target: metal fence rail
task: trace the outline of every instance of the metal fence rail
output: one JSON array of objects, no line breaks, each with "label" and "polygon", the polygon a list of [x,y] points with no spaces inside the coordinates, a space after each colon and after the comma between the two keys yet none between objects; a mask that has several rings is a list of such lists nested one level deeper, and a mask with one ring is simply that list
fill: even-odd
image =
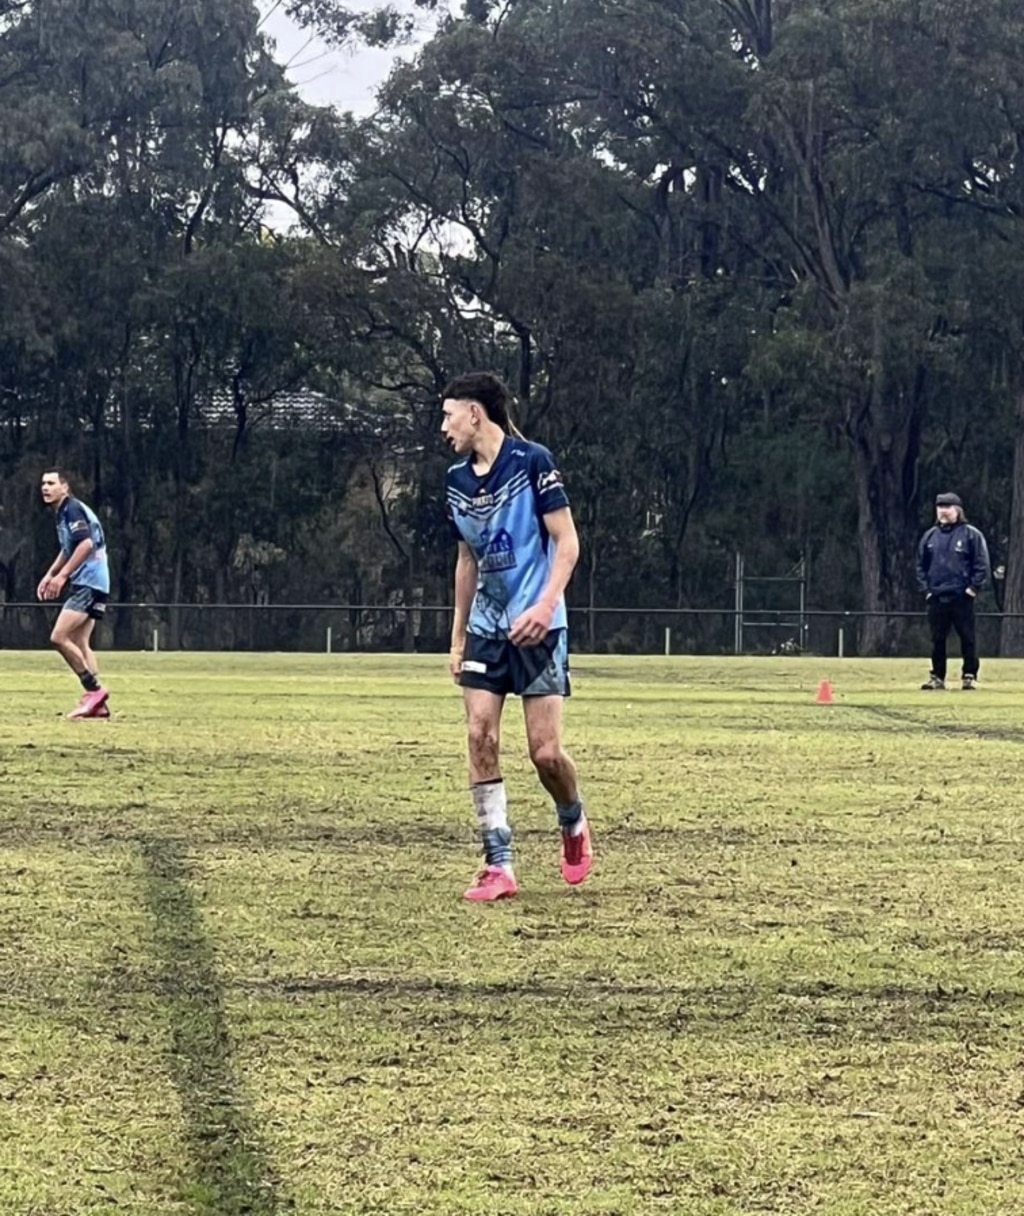
[{"label": "metal fence rail", "polygon": [[[97,640],[102,648],[150,650],[330,652],[447,651],[453,610],[448,605],[282,604],[252,605],[220,604],[110,603]],[[576,608],[569,609],[570,643],[575,652],[638,654],[735,654],[738,618],[736,608]],[[787,654],[858,655],[865,621],[882,614],[805,609],[798,624],[790,610],[747,610],[742,619],[745,654]],[[0,649],[45,648],[57,607],[33,602],[0,602]],[[924,613],[884,613],[883,620],[901,622],[897,654],[926,655],[930,647]],[[979,645],[982,655],[998,655],[1001,622],[1009,616],[990,612],[977,615]]]}]

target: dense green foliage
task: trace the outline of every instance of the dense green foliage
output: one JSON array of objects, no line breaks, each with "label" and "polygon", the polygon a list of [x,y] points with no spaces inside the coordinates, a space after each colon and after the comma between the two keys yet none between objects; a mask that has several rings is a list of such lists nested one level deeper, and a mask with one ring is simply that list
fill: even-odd
[{"label": "dense green foliage", "polygon": [[[860,648],[885,653],[899,644],[900,623],[884,614],[916,607],[910,557],[936,490],[956,487],[1006,570],[999,606],[1024,610],[1024,243],[1021,239],[1024,19],[1013,2],[862,0],[477,0],[459,20],[435,13],[436,32],[414,59],[397,65],[370,120],[306,106],[287,83],[249,0],[0,0],[0,595],[27,599],[53,543],[33,496],[41,463],[66,462],[109,522],[116,549],[116,595],[124,600],[444,600],[451,568],[438,505],[445,455],[437,437],[439,387],[468,366],[499,368],[518,391],[522,428],[560,454],[584,537],[577,604],[722,605],[737,548],[756,572],[781,574],[806,554],[815,605],[873,611]],[[408,22],[394,11],[359,17],[328,0],[290,4],[296,17],[335,39],[401,39]],[[321,394],[313,414],[285,395],[298,389]],[[1007,654],[1021,643],[1012,617],[1002,632]]]}]

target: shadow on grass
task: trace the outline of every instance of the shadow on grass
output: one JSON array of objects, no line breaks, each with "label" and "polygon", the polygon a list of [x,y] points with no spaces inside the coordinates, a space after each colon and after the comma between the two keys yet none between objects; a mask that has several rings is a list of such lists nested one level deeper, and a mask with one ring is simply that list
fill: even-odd
[{"label": "shadow on grass", "polygon": [[[199,822],[189,827],[189,846],[196,851],[212,846],[220,849],[235,846],[266,851],[278,848],[319,853],[340,852],[350,856],[354,850],[367,847],[404,853],[413,847],[457,852],[472,864],[477,846],[474,831],[468,821],[464,824],[408,822],[395,825],[384,834],[379,825],[320,823],[304,819],[300,822],[251,822],[239,825]],[[742,825],[716,821],[707,826],[700,824],[639,824],[617,822],[600,828],[600,840],[619,849],[669,843],[684,848],[758,846],[766,842],[783,847],[848,840],[846,831],[820,824],[801,824],[798,830],[769,823]],[[131,810],[118,809],[109,822],[84,820],[69,812],[67,818],[42,824],[28,820],[0,824],[0,844],[24,849],[54,843],[67,847],[100,849],[132,837],[137,829],[130,819]],[[557,841],[557,827],[552,814],[550,825],[537,827],[515,822],[515,838],[518,843]]]},{"label": "shadow on grass", "polygon": [[204,932],[195,899],[189,889],[186,863],[178,842],[145,837],[139,841],[146,871],[146,902],[153,921],[152,939],[159,972],[157,990],[170,1027],[170,1074],[178,1090],[186,1123],[186,1137],[192,1160],[192,1177],[179,1180],[180,1192],[192,1211],[206,1216],[277,1216],[291,1207],[277,1196],[276,1184],[241,1098],[232,1062],[232,1050],[223,1003],[223,991],[216,972],[212,948]]},{"label": "shadow on grass", "polygon": [[436,997],[444,999],[501,1000],[520,998],[554,1001],[618,998],[637,998],[658,1000],[686,998],[697,1007],[721,1010],[734,1007],[750,1008],[759,1002],[792,999],[803,1001],[846,1001],[864,1006],[899,1004],[929,1012],[954,1007],[1024,1008],[1024,992],[1018,990],[976,991],[955,984],[946,989],[939,983],[918,986],[897,984],[870,986],[817,981],[774,983],[729,983],[710,985],[623,982],[608,978],[583,978],[571,983],[536,978],[518,981],[461,981],[427,977],[295,976],[236,980],[231,987],[250,992],[286,997],[314,996],[335,993],[351,996],[382,997]]},{"label": "shadow on grass", "polygon": [[[874,718],[879,718],[892,725],[900,732],[910,734],[927,734],[931,736],[949,736],[1020,744],[1024,742],[1024,729],[1017,727],[983,724],[965,724],[923,719],[919,713],[878,706],[861,704],[848,707]],[[873,731],[875,727],[870,725],[866,730]],[[844,730],[851,728],[844,722]]]},{"label": "shadow on grass", "polygon": [[376,1024],[389,1018],[435,1028],[443,1023],[490,1022],[503,1011],[571,1006],[573,1019],[605,1037],[660,1027],[659,1033],[740,1039],[801,1043],[820,1040],[843,1042],[868,1036],[880,1042],[946,1041],[966,1036],[983,1044],[1003,1041],[1008,1017],[1016,1022],[1024,1008],[1024,993],[1017,991],[974,991],[940,985],[845,985],[809,980],[805,983],[725,983],[718,986],[622,983],[596,978],[571,984],[540,980],[486,983],[412,977],[294,976],[236,982],[235,987],[252,994],[292,1002],[323,1000],[363,1003]]}]

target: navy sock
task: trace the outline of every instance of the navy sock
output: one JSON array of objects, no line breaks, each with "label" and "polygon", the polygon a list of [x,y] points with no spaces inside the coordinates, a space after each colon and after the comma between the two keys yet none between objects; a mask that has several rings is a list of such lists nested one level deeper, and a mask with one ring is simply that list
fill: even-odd
[{"label": "navy sock", "polygon": [[583,816],[583,807],[582,802],[578,797],[572,802],[567,804],[557,803],[556,807],[559,825],[563,829],[572,829],[578,824]]},{"label": "navy sock", "polygon": [[488,866],[511,868],[513,859],[512,840],[512,831],[508,828],[483,829],[482,835],[485,861]]}]

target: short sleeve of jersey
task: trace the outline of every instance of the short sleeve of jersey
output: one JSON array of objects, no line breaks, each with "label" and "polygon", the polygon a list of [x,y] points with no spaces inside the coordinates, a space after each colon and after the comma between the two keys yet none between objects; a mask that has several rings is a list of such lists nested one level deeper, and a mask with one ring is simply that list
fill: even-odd
[{"label": "short sleeve of jersey", "polygon": [[91,539],[91,527],[90,522],[81,504],[76,501],[67,504],[65,515],[65,523],[68,529],[70,544],[72,550],[80,543],[85,540]]},{"label": "short sleeve of jersey", "polygon": [[450,470],[446,477],[445,488],[445,516],[451,538],[457,542],[465,539],[456,523],[454,509],[449,491],[449,487],[451,483],[451,474]]},{"label": "short sleeve of jersey", "polygon": [[569,506],[569,500],[565,490],[562,476],[550,451],[539,445],[534,445],[531,462],[531,477],[538,506],[539,513],[543,515]]}]

